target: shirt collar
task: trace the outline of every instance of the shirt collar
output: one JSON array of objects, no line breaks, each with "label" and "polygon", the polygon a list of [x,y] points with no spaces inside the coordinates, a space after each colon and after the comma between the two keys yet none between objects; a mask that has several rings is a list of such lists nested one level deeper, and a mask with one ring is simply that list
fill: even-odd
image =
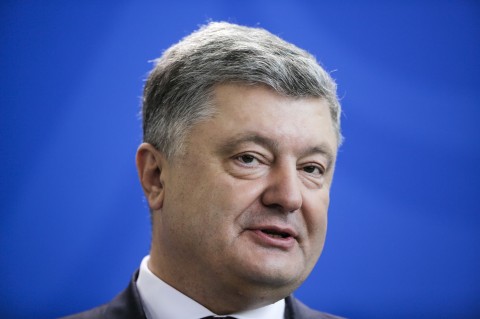
[{"label": "shirt collar", "polygon": [[[144,310],[148,319],[159,319],[163,318],[176,319],[196,319],[208,316],[214,316],[216,315],[203,306],[166,283],[152,273],[148,267],[149,256],[146,256],[142,261],[140,268],[139,275],[136,282]],[[256,309],[232,314],[229,315],[239,319],[256,319],[260,318],[271,319],[283,319],[285,307],[285,300],[283,299],[276,303]]]}]

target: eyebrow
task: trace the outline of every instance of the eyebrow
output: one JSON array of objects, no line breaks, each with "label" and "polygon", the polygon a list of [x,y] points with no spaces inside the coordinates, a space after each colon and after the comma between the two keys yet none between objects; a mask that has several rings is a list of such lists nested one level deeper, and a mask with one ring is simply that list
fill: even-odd
[{"label": "eyebrow", "polygon": [[[237,136],[233,138],[225,140],[219,145],[218,149],[219,153],[224,154],[232,154],[239,145],[250,142],[256,144],[260,145],[276,153],[280,152],[279,151],[279,143],[267,137],[260,135],[256,133],[245,133]],[[334,161],[334,154],[333,150],[327,143],[322,143],[313,147],[309,147],[301,151],[300,155],[303,157],[316,154],[320,154],[326,157],[328,162],[329,167]]]},{"label": "eyebrow", "polygon": [[309,148],[308,148],[302,152],[302,157],[303,157],[316,154],[320,154],[326,157],[327,161],[327,168],[330,168],[334,162],[335,156],[334,158],[334,153],[330,146],[325,143],[320,144],[320,145]]},{"label": "eyebrow", "polygon": [[278,143],[270,139],[260,135],[253,133],[245,133],[236,136],[230,139],[225,140],[219,147],[219,151],[224,154],[229,154],[234,152],[238,145],[250,142],[256,144],[257,144],[274,151],[278,151],[279,147]]}]

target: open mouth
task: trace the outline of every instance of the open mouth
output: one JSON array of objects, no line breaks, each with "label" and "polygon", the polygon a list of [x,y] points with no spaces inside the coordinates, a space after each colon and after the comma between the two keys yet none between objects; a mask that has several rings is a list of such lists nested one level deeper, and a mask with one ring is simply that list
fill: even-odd
[{"label": "open mouth", "polygon": [[297,234],[294,229],[288,227],[264,226],[259,226],[248,230],[248,234],[252,234],[252,239],[261,246],[269,248],[280,249],[284,251],[289,251],[295,247],[295,243],[299,242],[298,241]]},{"label": "open mouth", "polygon": [[261,232],[264,233],[270,237],[275,238],[286,238],[291,237],[291,235],[287,233],[283,232],[281,232],[273,230],[265,229],[261,229]]}]

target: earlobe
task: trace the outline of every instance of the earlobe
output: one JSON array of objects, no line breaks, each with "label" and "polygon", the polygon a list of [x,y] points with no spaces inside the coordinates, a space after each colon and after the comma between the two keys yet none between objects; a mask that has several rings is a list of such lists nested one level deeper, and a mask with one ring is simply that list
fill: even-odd
[{"label": "earlobe", "polygon": [[165,162],[164,156],[150,144],[146,143],[142,143],[137,150],[136,159],[136,164],[139,177],[146,198],[152,211],[161,209],[163,205],[164,191],[164,182],[162,179],[163,175],[162,174]]}]

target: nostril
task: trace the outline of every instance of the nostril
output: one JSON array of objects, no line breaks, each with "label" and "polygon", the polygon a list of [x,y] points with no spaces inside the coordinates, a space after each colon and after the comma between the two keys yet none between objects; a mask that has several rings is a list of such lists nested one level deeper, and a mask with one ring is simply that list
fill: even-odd
[{"label": "nostril", "polygon": [[273,203],[275,204],[272,204],[266,205],[273,210],[279,211],[283,212],[284,211],[283,207],[279,204]]},{"label": "nostril", "polygon": [[297,212],[299,208],[295,208],[291,209],[291,207],[285,207],[279,204],[271,204],[269,205],[265,205],[269,208],[273,210],[271,211],[276,211],[282,213],[293,213]]}]

